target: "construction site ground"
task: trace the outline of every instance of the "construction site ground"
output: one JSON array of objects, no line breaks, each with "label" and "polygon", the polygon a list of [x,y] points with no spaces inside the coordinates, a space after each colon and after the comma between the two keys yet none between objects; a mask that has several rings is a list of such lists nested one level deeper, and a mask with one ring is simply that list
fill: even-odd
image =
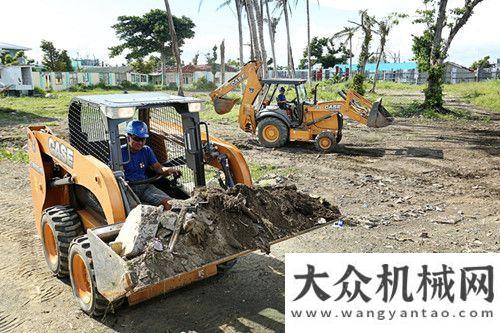
[{"label": "construction site ground", "polygon": [[[34,226],[27,164],[8,160],[0,161],[0,292],[0,331],[25,332],[179,332],[183,331],[212,332],[284,332],[284,255],[290,252],[500,252],[500,130],[498,114],[478,110],[489,117],[490,121],[444,121],[398,118],[393,126],[374,130],[348,122],[338,152],[320,155],[311,144],[292,143],[281,149],[261,148],[253,137],[238,130],[235,122],[211,122],[211,134],[234,143],[240,148],[255,173],[283,175],[291,179],[301,191],[323,197],[338,206],[346,222],[343,227],[328,226],[273,246],[271,256],[254,253],[244,257],[228,272],[136,306],[121,309],[118,314],[110,314],[102,319],[92,319],[80,311],[73,298],[68,280],[59,280],[51,276],[43,258],[41,243]],[[2,144],[25,145],[25,125],[35,121],[28,117],[15,119],[1,116],[0,133]],[[64,130],[64,123],[56,122],[56,130]]]}]

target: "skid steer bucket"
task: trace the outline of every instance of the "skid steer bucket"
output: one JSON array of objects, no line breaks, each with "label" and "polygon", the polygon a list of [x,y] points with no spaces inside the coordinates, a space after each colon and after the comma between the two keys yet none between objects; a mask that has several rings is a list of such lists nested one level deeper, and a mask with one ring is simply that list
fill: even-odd
[{"label": "skid steer bucket", "polygon": [[[231,262],[235,259],[250,253],[258,249],[249,249],[227,256],[223,256],[209,263],[202,264],[196,268],[170,276],[157,277],[147,285],[137,285],[137,278],[141,272],[149,269],[148,264],[144,262],[142,266],[132,265],[125,259],[116,254],[109,245],[110,241],[116,237],[124,223],[120,223],[93,229],[88,229],[87,233],[93,258],[93,264],[98,292],[110,302],[126,297],[130,306],[193,283],[218,274],[219,265]],[[331,223],[324,223],[284,236],[269,243],[275,244],[325,226]],[[178,258],[179,262],[184,259]],[[157,265],[162,265],[158,261]]]},{"label": "skid steer bucket", "polygon": [[373,103],[373,104],[368,116],[368,121],[367,126],[377,128],[385,127],[393,123],[394,119],[391,115],[382,105],[382,100],[380,99]]},{"label": "skid steer bucket", "polygon": [[236,102],[237,101],[232,99],[220,97],[214,99],[214,108],[217,114],[222,115],[227,113],[231,111]]}]

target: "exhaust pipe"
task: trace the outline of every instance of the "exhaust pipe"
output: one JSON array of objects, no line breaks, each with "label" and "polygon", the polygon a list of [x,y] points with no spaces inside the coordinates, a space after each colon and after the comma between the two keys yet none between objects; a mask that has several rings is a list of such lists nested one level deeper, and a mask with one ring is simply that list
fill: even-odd
[{"label": "exhaust pipe", "polygon": [[216,97],[213,102],[214,102],[214,108],[217,114],[222,115],[227,113],[231,111],[236,102],[236,100],[225,98],[220,97]]},{"label": "exhaust pipe", "polygon": [[382,100],[381,98],[374,102],[368,116],[368,121],[367,126],[377,128],[385,127],[393,124],[394,120],[392,116],[382,105]]}]

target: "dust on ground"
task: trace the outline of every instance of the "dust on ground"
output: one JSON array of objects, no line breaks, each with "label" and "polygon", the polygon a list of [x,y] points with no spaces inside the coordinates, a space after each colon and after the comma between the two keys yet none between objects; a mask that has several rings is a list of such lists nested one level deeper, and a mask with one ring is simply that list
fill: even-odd
[{"label": "dust on ground", "polygon": [[[328,226],[272,246],[270,256],[253,253],[240,259],[233,269],[228,272],[139,305],[122,309],[118,313],[99,320],[90,318],[81,312],[72,298],[69,282],[53,278],[46,267],[39,238],[36,234],[31,211],[30,187],[26,164],[0,161],[0,182],[2,190],[0,220],[0,324],[3,330],[16,332],[75,331],[106,332],[176,332],[194,330],[201,332],[245,332],[250,331],[269,332],[284,331],[284,253],[292,252],[500,252],[500,156],[500,131],[498,119],[492,117],[492,121],[435,121],[419,119],[397,119],[395,125],[373,130],[353,124],[348,124],[338,151],[328,155],[318,154],[311,144],[292,144],[280,149],[266,149],[259,146],[253,138],[236,129],[236,124],[212,124],[212,134],[236,143],[251,164],[274,165],[277,171],[287,172],[300,191],[324,197],[339,208],[349,224],[341,228]],[[3,127],[2,132],[14,136],[13,132]],[[25,130],[20,128],[19,135],[25,137]]]}]

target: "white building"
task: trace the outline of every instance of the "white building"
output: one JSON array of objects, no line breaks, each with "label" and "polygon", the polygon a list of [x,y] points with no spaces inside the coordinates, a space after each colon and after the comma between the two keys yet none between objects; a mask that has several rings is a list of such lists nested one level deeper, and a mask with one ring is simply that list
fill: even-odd
[{"label": "white building", "polygon": [[[32,66],[26,63],[26,58],[19,58],[16,64],[10,64],[8,65],[0,63],[0,91],[6,90],[13,91],[18,94],[27,94],[33,90]],[[17,52],[30,50],[29,48],[0,42],[0,54],[9,53],[13,58]]]}]

